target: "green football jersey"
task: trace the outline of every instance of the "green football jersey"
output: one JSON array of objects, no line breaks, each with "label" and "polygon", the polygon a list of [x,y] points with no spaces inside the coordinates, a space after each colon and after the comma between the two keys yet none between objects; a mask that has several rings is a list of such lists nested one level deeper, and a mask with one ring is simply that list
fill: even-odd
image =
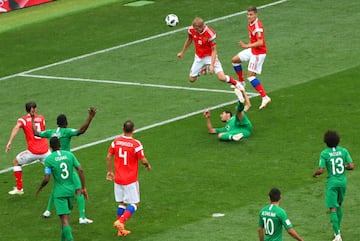
[{"label": "green football jersey", "polygon": [[45,159],[45,174],[52,174],[54,179],[54,184],[53,191],[54,197],[65,197],[74,196],[75,192],[74,177],[73,179],[74,168],[80,166],[80,164],[75,156],[71,152],[63,150],[59,150],[54,152]]},{"label": "green football jersey", "polygon": [[262,208],[259,213],[259,219],[258,226],[263,228],[264,229],[265,237],[265,241],[282,241],[282,229],[283,225],[286,230],[292,228],[292,224],[288,218],[286,211],[277,205],[269,204]]},{"label": "green football jersey", "polygon": [[218,133],[225,132],[234,130],[239,129],[243,129],[245,128],[251,130],[252,128],[252,124],[248,117],[247,116],[246,112],[244,112],[244,116],[243,116],[242,120],[239,120],[236,115],[232,116],[228,122],[226,123],[225,127],[219,128],[215,128],[217,134]]},{"label": "green football jersey", "polygon": [[339,147],[327,148],[320,153],[319,168],[327,168],[327,185],[329,186],[342,187],[346,187],[347,182],[346,173],[345,175],[346,166],[353,161],[347,149],[337,146]]},{"label": "green football jersey", "polygon": [[71,137],[76,136],[78,135],[78,131],[77,129],[67,128],[63,128],[59,127],[55,129],[49,129],[38,133],[40,137],[49,139],[52,137],[58,137],[60,141],[61,149],[61,150],[65,150],[70,151],[71,147]]}]

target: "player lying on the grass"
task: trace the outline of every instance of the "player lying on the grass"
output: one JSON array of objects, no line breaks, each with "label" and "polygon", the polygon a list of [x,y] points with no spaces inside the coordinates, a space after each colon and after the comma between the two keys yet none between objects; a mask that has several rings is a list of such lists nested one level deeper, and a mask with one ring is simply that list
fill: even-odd
[{"label": "player lying on the grass", "polygon": [[251,134],[252,124],[248,117],[246,113],[251,106],[251,103],[243,87],[238,88],[234,88],[235,93],[239,100],[236,109],[236,113],[233,117],[232,111],[224,110],[220,115],[221,121],[226,123],[225,127],[219,128],[213,128],[212,124],[210,116],[211,116],[209,110],[205,111],[204,115],[206,119],[206,124],[208,131],[208,133],[213,134],[218,134],[218,139],[224,141],[239,141],[240,139],[249,137]]}]

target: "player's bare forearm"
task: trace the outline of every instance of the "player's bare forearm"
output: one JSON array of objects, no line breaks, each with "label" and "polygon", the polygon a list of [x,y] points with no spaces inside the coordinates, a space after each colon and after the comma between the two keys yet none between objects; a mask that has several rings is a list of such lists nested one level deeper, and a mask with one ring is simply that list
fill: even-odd
[{"label": "player's bare forearm", "polygon": [[209,110],[205,110],[204,115],[204,116],[206,120],[206,126],[208,130],[208,133],[212,134],[217,132],[215,130],[212,126],[211,119],[210,120],[211,115]]},{"label": "player's bare forearm", "polygon": [[39,187],[37,190],[35,195],[38,196],[38,195],[43,188],[48,184],[49,180],[49,179],[48,175],[45,175],[44,178]]},{"label": "player's bare forearm", "polygon": [[217,131],[213,128],[210,118],[207,118],[206,120],[206,124],[208,131],[208,133],[213,134],[217,133],[215,132]]},{"label": "player's bare forearm", "polygon": [[209,70],[210,74],[213,74],[214,72],[214,67],[217,56],[217,48],[215,44],[214,46],[212,46],[211,58],[211,62]]},{"label": "player's bare forearm", "polygon": [[89,126],[92,120],[96,114],[97,110],[96,108],[92,107],[91,106],[88,110],[88,114],[89,114],[87,119],[85,120],[84,124],[80,127],[78,131],[78,135],[80,135],[84,133],[85,133]]},{"label": "player's bare forearm", "polygon": [[151,166],[149,162],[145,156],[144,158],[140,159],[140,160],[145,167],[147,171],[150,171],[151,170]]},{"label": "player's bare forearm", "polygon": [[354,170],[354,166],[355,167],[353,162],[350,163],[346,166],[346,170],[350,170],[348,171],[353,170]]},{"label": "player's bare forearm", "polygon": [[323,168],[320,168],[318,169],[314,172],[312,176],[315,178],[322,174],[323,174],[324,170]]},{"label": "player's bare forearm", "polygon": [[14,128],[13,128],[8,141],[5,151],[8,152],[11,148],[12,142],[15,137],[17,134],[20,128],[19,124],[16,124]]},{"label": "player's bare forearm", "polygon": [[262,46],[264,43],[263,39],[259,39],[259,40],[253,43],[245,43],[241,41],[239,42],[239,46],[242,48],[254,48]]},{"label": "player's bare forearm", "polygon": [[111,181],[114,179],[114,174],[112,168],[112,157],[111,153],[108,153],[107,156],[107,168],[108,170],[106,176],[106,180]]},{"label": "player's bare forearm", "polygon": [[192,41],[192,40],[188,38],[185,42],[183,47],[182,49],[177,55],[178,58],[181,58],[184,54],[190,45],[191,45]]},{"label": "player's bare forearm", "polygon": [[290,235],[295,239],[299,241],[305,241],[302,239],[303,238],[299,236],[295,230],[296,229],[291,228],[287,230]]},{"label": "player's bare forearm", "polygon": [[258,230],[259,241],[264,241],[264,237],[263,228],[259,227]]},{"label": "player's bare forearm", "polygon": [[84,194],[85,199],[88,199],[88,194],[86,188],[85,177],[84,172],[81,166],[80,165],[77,169],[81,183],[82,187],[80,191],[83,195]]},{"label": "player's bare forearm", "polygon": [[244,111],[247,112],[251,107],[251,102],[245,90],[246,89],[242,90],[243,95],[245,100],[244,107]]},{"label": "player's bare forearm", "polygon": [[108,153],[107,156],[106,160],[108,172],[112,172],[112,154]]}]

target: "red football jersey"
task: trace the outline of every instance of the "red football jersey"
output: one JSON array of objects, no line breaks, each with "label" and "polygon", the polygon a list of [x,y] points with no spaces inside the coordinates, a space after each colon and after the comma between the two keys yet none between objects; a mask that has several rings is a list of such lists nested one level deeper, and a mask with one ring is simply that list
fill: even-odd
[{"label": "red football jersey", "polygon": [[[27,115],[22,117],[18,119],[18,123],[20,123],[20,128],[22,128],[25,135],[26,140],[27,144],[27,148],[31,153],[36,154],[42,154],[47,153],[49,149],[48,142],[46,138],[35,137],[33,133],[32,124],[32,119],[30,115],[30,114]],[[41,115],[35,115],[34,123],[38,131],[42,131],[45,130],[45,120],[43,116]]]},{"label": "red football jersey", "polygon": [[251,43],[253,43],[259,40],[259,39],[263,39],[264,43],[263,45],[258,47],[254,48],[251,49],[253,54],[266,54],[267,52],[267,50],[264,35],[264,30],[263,25],[259,19],[257,18],[254,22],[249,24],[248,27],[248,31],[250,42]]},{"label": "red football jersey", "polygon": [[216,45],[216,33],[213,29],[206,25],[202,33],[198,34],[192,26],[188,28],[188,35],[193,41],[195,45],[195,54],[200,58],[211,56],[211,52],[212,52],[211,48]]},{"label": "red football jersey", "polygon": [[142,146],[141,142],[133,138],[124,136],[120,136],[113,141],[109,147],[108,152],[114,155],[115,182],[116,183],[122,185],[127,185],[134,182],[138,181],[138,160],[143,158],[144,156],[143,146]]}]

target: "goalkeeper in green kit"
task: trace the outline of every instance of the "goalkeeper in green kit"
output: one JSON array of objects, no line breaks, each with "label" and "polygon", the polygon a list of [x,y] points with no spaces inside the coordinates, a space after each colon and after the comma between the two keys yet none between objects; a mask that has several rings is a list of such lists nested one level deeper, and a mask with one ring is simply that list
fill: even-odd
[{"label": "goalkeeper in green kit", "polygon": [[[35,125],[33,121],[33,129],[34,135],[39,137],[46,138],[50,138],[55,137],[59,138],[61,145],[61,150],[70,151],[71,147],[71,138],[74,136],[78,136],[84,134],[88,128],[92,120],[96,113],[96,108],[90,107],[88,110],[88,117],[85,121],[83,125],[78,129],[67,128],[68,123],[65,114],[60,114],[57,118],[57,122],[58,128],[54,129],[48,129],[44,131],[38,131]],[[81,187],[79,178],[76,172],[74,172],[74,180],[76,188],[76,198],[78,206],[79,212],[79,224],[89,224],[93,222],[93,220],[87,218],[85,214],[85,199],[83,194],[78,191]],[[51,209],[53,202],[53,196],[51,193],[46,210],[43,214],[44,217],[50,217],[51,213]]]},{"label": "goalkeeper in green kit", "polygon": [[342,204],[344,200],[347,185],[346,170],[354,170],[354,164],[352,159],[347,149],[339,146],[340,138],[337,132],[328,130],[324,135],[324,141],[328,147],[322,151],[320,155],[319,168],[311,175],[315,178],[324,173],[326,168],[328,176],[327,179],[325,199],[326,207],[329,208],[330,214],[330,221],[335,237],[333,241],[342,241],[340,232],[340,228],[342,220]]}]

